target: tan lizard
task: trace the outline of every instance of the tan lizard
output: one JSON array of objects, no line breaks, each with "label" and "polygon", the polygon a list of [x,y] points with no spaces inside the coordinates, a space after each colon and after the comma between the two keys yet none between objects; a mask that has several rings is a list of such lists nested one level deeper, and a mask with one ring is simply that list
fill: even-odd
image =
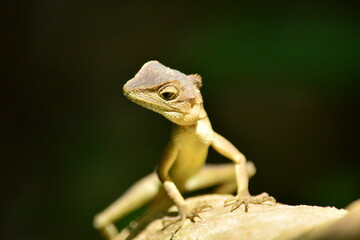
[{"label": "tan lizard", "polygon": [[[276,201],[266,193],[255,196],[250,195],[248,189],[248,177],[247,168],[251,173],[251,163],[247,167],[246,158],[230,142],[213,130],[206,112],[203,106],[203,100],[199,89],[202,85],[202,79],[198,74],[186,75],[176,70],[171,69],[156,61],[148,61],[135,76],[124,85],[123,90],[125,97],[144,107],[161,114],[172,122],[174,126],[169,143],[165,150],[161,161],[155,173],[149,175],[138,182],[116,201],[106,209],[95,217],[94,226],[98,229],[109,239],[114,239],[117,234],[117,230],[113,224],[115,220],[119,219],[153,199],[158,194],[158,199],[166,197],[162,192],[166,192],[167,195],[177,207],[179,212],[178,218],[182,220],[187,219],[194,221],[195,217],[199,217],[199,213],[210,207],[204,203],[195,209],[189,209],[181,193],[217,185],[224,186],[218,191],[231,193],[237,187],[237,193],[235,197],[225,202],[225,206],[232,205],[231,212],[244,204],[247,213],[249,203],[258,204],[267,201]],[[215,166],[204,166],[210,145],[218,152],[233,161],[236,166],[227,164]]]}]

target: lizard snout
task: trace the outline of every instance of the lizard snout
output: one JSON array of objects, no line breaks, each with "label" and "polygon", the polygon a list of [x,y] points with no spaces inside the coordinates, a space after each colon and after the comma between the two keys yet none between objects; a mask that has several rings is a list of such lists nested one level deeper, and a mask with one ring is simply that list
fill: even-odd
[{"label": "lizard snout", "polygon": [[131,90],[131,88],[129,88],[129,82],[127,82],[123,87],[123,94],[126,96],[128,96]]}]

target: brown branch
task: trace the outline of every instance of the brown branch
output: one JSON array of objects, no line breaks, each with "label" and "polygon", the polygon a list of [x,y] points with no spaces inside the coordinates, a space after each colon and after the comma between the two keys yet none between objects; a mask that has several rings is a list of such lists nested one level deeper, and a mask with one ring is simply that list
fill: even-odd
[{"label": "brown branch", "polygon": [[[200,239],[213,240],[217,239],[222,240],[230,239],[263,240],[269,239],[284,240],[296,239],[301,240],[310,239],[314,240],[327,239],[360,239],[360,202],[354,205],[350,210],[338,209],[331,207],[322,207],[301,205],[297,206],[292,206],[281,204],[272,205],[271,203],[258,205],[251,204],[248,213],[244,212],[243,206],[235,211],[230,213],[230,208],[224,207],[224,201],[230,197],[230,195],[204,195],[185,200],[190,204],[195,207],[199,201],[205,201],[211,205],[213,209],[207,212],[200,214],[202,219],[193,223],[188,220],[184,223],[180,223],[174,224],[163,230],[163,218],[156,219],[149,223],[146,228],[139,232],[133,239],[140,240],[184,240]],[[125,239],[132,230],[127,229],[122,232],[118,239]]]}]

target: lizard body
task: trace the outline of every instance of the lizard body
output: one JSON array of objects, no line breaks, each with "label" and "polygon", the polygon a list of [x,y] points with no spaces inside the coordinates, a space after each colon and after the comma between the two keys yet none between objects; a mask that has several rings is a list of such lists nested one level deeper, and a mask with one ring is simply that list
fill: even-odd
[{"label": "lizard body", "polygon": [[[161,185],[173,203],[179,208],[179,218],[183,220],[188,218],[193,221],[203,209],[189,209],[181,193],[183,192],[210,186],[237,182],[237,195],[225,203],[225,206],[232,205],[231,212],[244,204],[247,212],[249,203],[261,203],[268,200],[275,201],[265,193],[255,196],[250,195],[248,189],[248,175],[245,157],[227,140],[213,130],[206,112],[203,106],[203,101],[200,91],[202,81],[199,75],[186,75],[178,71],[169,68],[156,61],[150,61],[145,64],[135,76],[124,85],[123,90],[125,97],[146,108],[161,114],[175,124],[169,142],[165,150],[161,161],[156,171],[158,178],[152,174],[140,181],[123,196],[103,212],[96,216],[94,223],[95,227],[101,230],[109,239],[113,239],[117,232],[112,224],[115,219],[122,217],[131,210],[148,201],[156,195],[157,186]],[[231,160],[235,163],[235,167],[223,166],[218,169],[204,166],[210,145],[218,152]],[[142,191],[144,191],[144,200],[137,199]]]},{"label": "lizard body", "polygon": [[209,147],[213,138],[213,132],[208,118],[197,121],[199,122],[195,125],[183,127],[175,126],[171,137],[173,142],[174,146],[177,146],[179,154],[174,164],[170,169],[169,174],[175,183],[175,184],[180,186],[186,183],[186,180],[195,174],[199,169],[203,167],[206,159]]}]

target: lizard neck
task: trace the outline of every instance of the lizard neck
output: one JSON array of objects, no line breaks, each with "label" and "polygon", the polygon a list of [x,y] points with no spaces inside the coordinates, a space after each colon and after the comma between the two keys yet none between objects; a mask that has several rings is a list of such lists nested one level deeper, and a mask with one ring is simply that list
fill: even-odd
[{"label": "lizard neck", "polygon": [[195,105],[190,113],[186,115],[178,122],[172,121],[180,127],[192,127],[196,126],[199,122],[200,121],[209,121],[208,118],[207,114],[204,108],[202,103],[198,103],[200,104]]},{"label": "lizard neck", "polygon": [[177,142],[182,144],[179,145],[183,146],[187,144],[191,144],[192,140],[198,142],[202,144],[209,145],[211,142],[213,138],[213,130],[209,119],[204,109],[203,109],[197,120],[194,124],[188,125],[186,125],[174,124],[172,134],[172,138]]},{"label": "lizard neck", "polygon": [[201,109],[199,115],[199,120],[203,119],[208,118],[207,114],[203,106],[201,106]]},{"label": "lizard neck", "polygon": [[210,128],[211,126],[211,124],[207,114],[202,105],[199,113],[196,119],[191,121],[193,123],[189,124],[184,124],[174,123],[174,127],[177,129],[188,129],[192,128],[195,129],[200,125],[198,124],[204,125],[204,124],[209,126]]},{"label": "lizard neck", "polygon": [[160,113],[172,122],[181,127],[182,126],[191,126],[196,125],[198,121],[202,119],[207,118],[207,115],[203,107],[202,101],[201,103],[197,103],[192,107],[190,111],[185,113],[183,112],[168,112],[164,111]]}]

